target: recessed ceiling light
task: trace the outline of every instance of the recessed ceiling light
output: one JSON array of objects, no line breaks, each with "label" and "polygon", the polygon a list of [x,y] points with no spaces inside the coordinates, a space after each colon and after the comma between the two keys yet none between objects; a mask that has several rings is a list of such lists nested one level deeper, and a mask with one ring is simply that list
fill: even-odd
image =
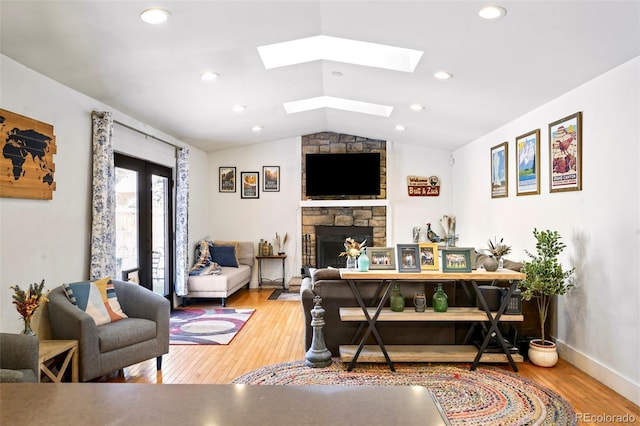
[{"label": "recessed ceiling light", "polygon": [[171,16],[170,12],[164,9],[154,8],[144,10],[141,14],[141,19],[145,22],[149,24],[159,24],[164,22]]},{"label": "recessed ceiling light", "polygon": [[490,5],[482,8],[478,13],[481,18],[486,19],[496,19],[506,15],[506,9],[499,6],[494,5]]},{"label": "recessed ceiling light", "polygon": [[363,113],[380,116],[389,117],[394,108],[389,106],[328,96],[320,96],[318,97],[283,103],[283,105],[288,115],[289,114],[323,108],[331,108],[353,112]]},{"label": "recessed ceiling light", "polygon": [[438,71],[434,73],[434,77],[438,79],[443,80],[451,79],[453,76],[452,74],[446,71]]},{"label": "recessed ceiling light", "polygon": [[244,105],[238,105],[240,104],[232,106],[232,110],[235,112],[240,112],[244,111],[247,107]]},{"label": "recessed ceiling light", "polygon": [[252,127],[252,131],[254,132],[258,132],[262,130],[263,128],[263,127],[259,125],[255,125]]},{"label": "recessed ceiling light", "polygon": [[205,72],[201,75],[201,79],[204,81],[212,81],[216,80],[220,76],[218,73],[210,72]]},{"label": "recessed ceiling light", "polygon": [[395,126],[395,130],[398,131],[402,131],[406,130],[405,126],[401,125],[402,124],[398,124]]},{"label": "recessed ceiling light", "polygon": [[410,109],[414,111],[421,111],[425,109],[425,107],[423,105],[415,103],[415,104],[410,105]]}]

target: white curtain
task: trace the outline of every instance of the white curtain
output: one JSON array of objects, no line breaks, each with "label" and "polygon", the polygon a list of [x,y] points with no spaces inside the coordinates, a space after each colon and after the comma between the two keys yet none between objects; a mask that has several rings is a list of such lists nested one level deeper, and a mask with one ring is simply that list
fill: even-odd
[{"label": "white curtain", "polygon": [[115,218],[115,174],[113,148],[112,144],[113,136],[113,119],[110,112],[93,112],[92,118],[93,174],[92,219],[90,257],[90,279],[94,280],[108,276],[115,278],[116,269]]},{"label": "white curtain", "polygon": [[177,148],[176,211],[176,273],[175,292],[177,296],[186,296],[188,292],[187,284],[188,276],[188,212],[189,190],[189,182],[188,178],[189,172],[189,149],[186,147]]}]

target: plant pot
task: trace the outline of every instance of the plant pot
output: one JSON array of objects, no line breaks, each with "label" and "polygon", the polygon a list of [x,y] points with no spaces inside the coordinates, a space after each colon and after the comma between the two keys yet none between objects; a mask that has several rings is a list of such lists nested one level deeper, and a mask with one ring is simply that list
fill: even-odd
[{"label": "plant pot", "polygon": [[537,366],[546,367],[553,367],[557,362],[558,358],[557,347],[555,343],[547,340],[545,340],[545,345],[541,344],[541,339],[534,339],[529,342],[528,356],[530,361]]}]

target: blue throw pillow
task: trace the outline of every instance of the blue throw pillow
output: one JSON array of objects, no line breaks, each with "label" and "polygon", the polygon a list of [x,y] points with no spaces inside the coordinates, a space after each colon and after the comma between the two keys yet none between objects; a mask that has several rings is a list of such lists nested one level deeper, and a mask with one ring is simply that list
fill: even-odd
[{"label": "blue throw pillow", "polygon": [[220,245],[222,246],[215,245],[213,248],[212,257],[213,261],[221,266],[234,267],[238,267],[238,263],[235,252],[235,246],[230,246]]}]

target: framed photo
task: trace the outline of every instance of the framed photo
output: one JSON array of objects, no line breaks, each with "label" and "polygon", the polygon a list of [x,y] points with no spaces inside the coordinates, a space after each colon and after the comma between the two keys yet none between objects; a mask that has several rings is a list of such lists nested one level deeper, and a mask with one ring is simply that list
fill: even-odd
[{"label": "framed photo", "polygon": [[582,189],[582,112],[578,112],[549,124],[550,176],[550,192],[577,191]]},{"label": "framed photo", "polygon": [[507,166],[508,162],[508,142],[504,142],[491,148],[491,198],[497,198],[508,197],[508,170]]},{"label": "framed photo", "polygon": [[219,192],[236,193],[236,167],[219,167]]},{"label": "framed photo", "polygon": [[419,249],[420,269],[424,271],[425,270],[438,270],[439,268],[438,243],[419,243]]},{"label": "framed photo", "polygon": [[398,272],[420,272],[419,253],[419,244],[397,244],[398,262]]},{"label": "framed photo", "polygon": [[477,267],[477,253],[475,248],[473,247],[462,247],[456,246],[455,249],[458,250],[465,250],[469,251],[471,269],[476,271]]},{"label": "framed photo", "polygon": [[263,166],[263,192],[280,192],[280,166]]},{"label": "framed photo", "polygon": [[246,199],[255,199],[259,198],[259,172],[241,172],[241,198]]},{"label": "framed photo", "polygon": [[395,249],[392,247],[366,247],[365,252],[370,260],[370,270],[395,270],[396,268],[395,253]]},{"label": "framed photo", "polygon": [[537,129],[517,137],[515,141],[516,147],[516,169],[517,189],[516,196],[540,194],[540,130]]},{"label": "framed photo", "polygon": [[443,249],[442,252],[442,272],[471,272],[470,252],[466,249]]}]

